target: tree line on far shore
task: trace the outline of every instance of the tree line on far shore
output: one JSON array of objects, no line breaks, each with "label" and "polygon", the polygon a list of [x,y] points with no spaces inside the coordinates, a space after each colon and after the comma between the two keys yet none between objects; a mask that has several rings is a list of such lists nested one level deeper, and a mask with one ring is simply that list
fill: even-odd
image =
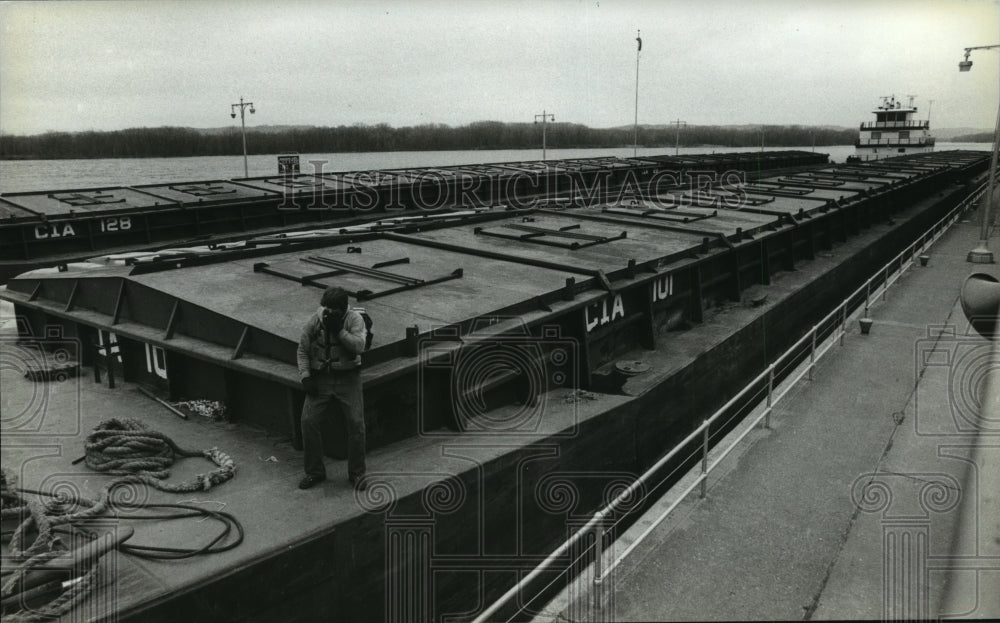
[{"label": "tree line on far shore", "polygon": [[978,133],[968,134],[956,136],[950,139],[951,142],[989,143],[994,141],[994,134],[991,132],[982,132]]},{"label": "tree line on far shore", "polygon": [[[325,127],[304,127],[247,129],[247,150],[249,154],[371,152],[390,151],[473,150],[530,149],[540,147],[542,142],[542,126],[537,124],[483,121],[455,127],[442,124],[428,124],[395,128],[386,124]],[[111,131],[51,132],[35,135],[0,135],[0,159],[122,158],[238,155],[243,152],[240,129],[204,130],[180,127],[155,127]],[[645,147],[673,147],[678,137],[681,146],[743,147],[764,145],[769,146],[845,145],[853,143],[858,134],[856,129],[803,126],[682,126],[678,133],[674,127],[665,126],[639,126],[637,145]],[[547,148],[607,148],[631,146],[633,142],[633,127],[593,128],[573,123],[548,123],[545,128]]]}]

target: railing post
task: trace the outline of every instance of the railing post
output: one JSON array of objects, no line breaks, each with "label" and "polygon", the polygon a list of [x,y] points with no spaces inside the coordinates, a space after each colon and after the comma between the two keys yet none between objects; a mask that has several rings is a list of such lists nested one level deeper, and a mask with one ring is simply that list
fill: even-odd
[{"label": "railing post", "polygon": [[814,378],[814,372],[816,348],[817,331],[818,325],[814,325],[811,332],[811,340],[810,361],[808,373],[808,377],[811,382]]},{"label": "railing post", "polygon": [[869,313],[870,304],[871,286],[871,278],[869,278],[866,283],[865,307],[864,308],[864,317],[868,319]]},{"label": "railing post", "polygon": [[882,301],[885,302],[886,298],[887,290],[889,285],[888,281],[889,269],[889,264],[887,264],[884,269],[883,278],[883,284]]},{"label": "railing post", "polygon": [[707,419],[702,422],[704,427],[703,434],[703,447],[702,468],[701,472],[702,476],[700,495],[701,499],[705,497],[707,493],[708,454],[709,448],[709,424]]},{"label": "railing post", "polygon": [[846,332],[846,311],[848,302],[846,298],[841,307],[841,323],[839,341],[839,345],[842,346],[844,345],[845,336]]},{"label": "railing post", "polygon": [[766,401],[766,407],[763,422],[764,428],[769,428],[770,415],[772,410],[773,405],[774,373],[775,365],[773,362],[768,369],[768,379]]},{"label": "railing post", "polygon": [[604,598],[603,591],[603,548],[604,534],[605,530],[603,512],[599,510],[595,515],[595,522],[594,533],[595,537],[594,546],[594,575],[592,591],[593,601],[592,621],[603,621]]}]

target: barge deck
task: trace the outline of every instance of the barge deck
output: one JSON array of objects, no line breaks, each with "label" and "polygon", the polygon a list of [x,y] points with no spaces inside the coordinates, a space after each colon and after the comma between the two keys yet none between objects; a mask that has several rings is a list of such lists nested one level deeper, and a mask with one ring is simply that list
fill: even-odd
[{"label": "barge deck", "polygon": [[826,154],[797,151],[676,156],[651,156],[631,159],[605,158],[514,162],[478,165],[338,172],[323,170],[323,163],[317,163],[313,174],[286,174],[262,177],[0,194],[0,281],[33,268],[82,259],[101,252],[115,252],[212,242],[267,232],[291,231],[326,224],[340,224],[386,216],[508,204],[518,206],[570,202],[581,193],[594,200],[603,200],[623,187],[643,185],[659,175],[706,174],[739,171],[752,176],[768,170],[826,164]]},{"label": "barge deck", "polygon": [[[262,237],[223,248],[189,248],[182,254],[155,252],[27,273],[12,280],[0,295],[16,307],[20,340],[74,345],[81,360],[173,400],[198,397],[226,402],[235,419],[223,435],[204,423],[176,421],[128,390],[95,387],[52,394],[52,408],[4,423],[4,458],[22,466],[24,485],[52,489],[61,474],[92,496],[100,484],[68,464],[81,438],[107,412],[100,406],[121,395],[128,408],[195,444],[219,444],[247,469],[210,496],[247,521],[245,546],[186,565],[143,563],[101,594],[122,620],[272,620],[279,613],[307,620],[338,615],[357,620],[439,619],[477,613],[540,558],[608,495],[648,466],[782,349],[848,290],[966,195],[972,179],[986,167],[983,153],[940,152],[893,162],[892,166],[830,167],[732,184],[669,190],[584,208],[492,210],[386,226],[376,224],[297,237]],[[299,470],[297,418],[301,395],[294,366],[294,345],[302,319],[315,307],[321,288],[334,282],[347,288],[377,321],[363,372],[373,485],[356,497],[345,482],[329,482],[317,493],[292,490]],[[31,395],[32,384],[7,372],[3,401]],[[644,375],[623,375],[622,363],[642,359],[651,367]],[[279,448],[253,437],[253,430],[289,442]],[[331,457],[344,456],[343,441],[329,434]],[[67,413],[80,416],[71,431],[59,432]],[[287,603],[301,604],[301,615],[286,612]],[[171,539],[169,527],[155,535]]]}]

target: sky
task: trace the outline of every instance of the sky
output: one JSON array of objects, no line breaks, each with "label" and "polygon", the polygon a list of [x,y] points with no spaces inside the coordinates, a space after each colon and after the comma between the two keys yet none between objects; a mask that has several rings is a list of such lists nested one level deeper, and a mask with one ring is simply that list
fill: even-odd
[{"label": "sky", "polygon": [[972,51],[973,70],[961,74],[957,67],[965,47],[1000,44],[1000,0],[500,0],[278,1],[240,0],[100,2],[66,0],[59,2],[0,2],[0,133],[17,134],[156,126],[222,127],[232,125],[231,105],[243,97],[255,105],[246,125],[466,124],[477,121],[530,122],[544,110],[557,120],[599,127],[630,126],[636,113],[637,30],[644,42],[638,60],[638,122],[662,125],[678,118],[692,125],[787,124],[853,126],[875,118],[871,113],[884,95],[913,96],[923,119],[930,110],[932,128],[994,128],[1000,94],[1000,50]]}]

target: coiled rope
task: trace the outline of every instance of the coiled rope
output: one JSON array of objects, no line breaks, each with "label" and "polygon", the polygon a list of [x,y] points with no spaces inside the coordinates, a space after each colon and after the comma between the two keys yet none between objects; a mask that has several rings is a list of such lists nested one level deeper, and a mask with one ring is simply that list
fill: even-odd
[{"label": "coiled rope", "polygon": [[[6,599],[15,593],[25,575],[42,563],[65,553],[65,548],[56,533],[58,527],[99,516],[110,510],[116,516],[122,510],[181,509],[157,514],[129,514],[129,519],[144,520],[180,519],[194,517],[211,518],[223,524],[224,529],[206,545],[194,548],[168,548],[124,543],[119,547],[123,551],[143,558],[160,559],[176,559],[230,550],[243,541],[244,533],[241,523],[231,514],[184,504],[152,504],[113,500],[113,493],[117,488],[140,482],[165,492],[179,493],[205,491],[234,477],[235,465],[231,457],[216,448],[194,451],[181,448],[170,438],[131,419],[110,419],[100,423],[86,439],[85,458],[87,467],[106,474],[121,476],[103,488],[97,501],[81,497],[71,499],[38,491],[15,488],[12,477],[5,472],[0,480],[0,519],[19,518],[9,544],[11,566],[4,570],[7,575],[0,586],[0,598]],[[48,604],[28,611],[3,616],[3,622],[37,621],[57,618],[79,604],[92,588],[102,559],[97,559],[77,582]],[[176,457],[205,457],[218,467],[214,470],[179,483],[164,482]],[[31,543],[27,543],[27,536],[32,530],[38,533]],[[235,528],[236,536],[230,543],[224,543]],[[38,498],[26,497],[23,493],[35,494]]]},{"label": "coiled rope", "polygon": [[[228,455],[214,447],[206,450],[184,450],[164,434],[148,429],[139,422],[132,419],[111,419],[103,422],[87,437],[85,448],[86,465],[92,469],[109,474],[128,476],[163,491],[176,493],[205,491],[232,478],[235,474],[235,464]],[[175,456],[186,457],[202,456],[216,464],[217,469],[181,483],[168,483],[162,480],[170,476],[167,468],[174,464]]]}]

